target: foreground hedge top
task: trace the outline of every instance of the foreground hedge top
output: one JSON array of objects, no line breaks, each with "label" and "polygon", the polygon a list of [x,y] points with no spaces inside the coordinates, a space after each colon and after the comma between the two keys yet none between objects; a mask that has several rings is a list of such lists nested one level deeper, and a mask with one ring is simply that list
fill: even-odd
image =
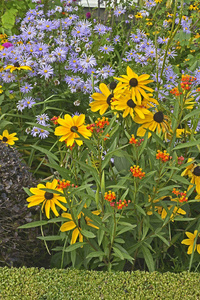
[{"label": "foreground hedge top", "polygon": [[177,274],[167,272],[163,274],[156,272],[151,273],[136,271],[131,273],[127,272],[118,272],[114,273],[91,271],[74,270],[44,269],[30,268],[28,269],[24,267],[19,269],[15,268],[6,268],[0,268],[0,299],[29,299],[49,299],[53,300],[82,299],[154,299],[199,299],[200,295],[200,274],[196,273],[189,273],[185,272]]}]

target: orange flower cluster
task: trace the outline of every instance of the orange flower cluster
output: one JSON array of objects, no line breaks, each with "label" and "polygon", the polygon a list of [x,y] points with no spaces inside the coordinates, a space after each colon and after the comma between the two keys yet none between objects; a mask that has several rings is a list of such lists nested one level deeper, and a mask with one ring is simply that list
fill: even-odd
[{"label": "orange flower cluster", "polygon": [[135,139],[135,137],[133,133],[130,139],[129,140],[130,145],[131,144],[135,144],[136,146],[140,146],[141,144],[144,140],[145,139],[139,139],[141,140]]},{"label": "orange flower cluster", "polygon": [[121,200],[120,199],[118,203],[117,201],[117,208],[119,209],[123,209],[123,207],[127,207],[128,205],[131,201],[129,199],[128,201],[124,200],[123,201]]},{"label": "orange flower cluster", "polygon": [[135,166],[131,166],[130,170],[131,172],[134,177],[139,177],[137,178],[141,179],[145,176],[145,172],[142,172],[142,168],[139,167],[139,166],[133,165]]},{"label": "orange flower cluster", "polygon": [[[196,77],[191,76],[187,74],[186,75],[182,75],[181,82],[181,86],[182,90],[187,91],[189,91],[191,88],[192,83],[196,80]],[[184,93],[180,92],[179,93],[178,87],[176,87],[174,88],[169,92],[172,94],[176,96],[178,96]]]},{"label": "orange flower cluster", "polygon": [[178,96],[182,94],[182,92],[179,92],[178,88],[176,87],[174,88],[169,92],[172,94],[176,96]]},{"label": "orange flower cluster", "polygon": [[51,117],[51,121],[55,124],[53,125],[58,125],[57,119],[59,118],[55,116],[52,118]]},{"label": "orange flower cluster", "polygon": [[128,204],[132,201],[130,200],[126,201],[125,198],[122,202],[121,198],[118,202],[116,202],[112,200],[116,200],[116,196],[115,192],[108,191],[108,193],[107,191],[104,195],[104,199],[108,201],[109,201],[111,207],[119,209],[123,209],[123,208],[128,206]]},{"label": "orange flower cluster", "polygon": [[116,196],[115,192],[111,192],[111,190],[107,191],[109,192],[105,192],[104,197],[104,199],[110,202],[116,199]]},{"label": "orange flower cluster", "polygon": [[110,125],[109,124],[108,118],[102,117],[104,118],[98,118],[96,122],[95,120],[95,123],[91,124],[89,124],[86,128],[92,132],[92,134],[95,130],[98,133],[103,133],[103,130],[106,125]]},{"label": "orange flower cluster", "polygon": [[172,193],[176,195],[178,197],[178,201],[181,203],[189,201],[188,200],[188,198],[186,196],[186,191],[182,192],[180,192],[180,191],[175,189],[174,187]]},{"label": "orange flower cluster", "polygon": [[192,81],[193,83],[196,79],[196,77],[191,76],[187,74],[186,75],[182,75],[181,82],[181,88],[184,90],[189,90],[191,89]]},{"label": "orange flower cluster", "polygon": [[70,186],[70,181],[68,180],[63,179],[61,180],[58,179],[57,181],[58,181],[57,187],[58,189],[62,189],[62,190]]},{"label": "orange flower cluster", "polygon": [[163,161],[161,162],[165,162],[168,161],[170,157],[169,155],[170,154],[166,152],[166,150],[163,151],[165,152],[163,152],[159,150],[157,150],[156,159],[159,159]]}]

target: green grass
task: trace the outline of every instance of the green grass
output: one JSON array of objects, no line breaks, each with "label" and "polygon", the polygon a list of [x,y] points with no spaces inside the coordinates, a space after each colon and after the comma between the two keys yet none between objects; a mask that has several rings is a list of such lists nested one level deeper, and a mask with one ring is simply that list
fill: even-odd
[{"label": "green grass", "polygon": [[118,272],[114,273],[93,271],[48,269],[26,268],[6,268],[0,268],[0,299],[5,300],[12,300],[16,299],[23,300],[34,300],[32,299],[42,300],[46,299],[53,300],[78,300],[82,299],[89,300],[129,299],[179,299],[191,299],[195,300],[200,299],[200,274],[196,273],[189,273],[185,272],[178,274],[168,272],[163,274],[156,272],[151,273],[138,271],[132,272]]}]

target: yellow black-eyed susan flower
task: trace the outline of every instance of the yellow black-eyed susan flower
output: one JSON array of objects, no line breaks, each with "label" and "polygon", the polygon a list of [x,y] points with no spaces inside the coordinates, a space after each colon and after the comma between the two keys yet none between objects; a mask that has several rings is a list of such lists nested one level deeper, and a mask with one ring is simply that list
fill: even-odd
[{"label": "yellow black-eyed susan flower", "polygon": [[[159,134],[162,132],[165,136],[166,137],[169,132],[169,128],[170,126],[168,117],[164,115],[162,111],[152,113],[151,111],[149,114],[145,115],[145,119],[143,119],[138,116],[135,117],[134,120],[136,123],[141,124],[143,124],[138,128],[137,133],[138,136],[144,136],[146,132],[146,129],[148,129]],[[151,132],[148,132],[148,139],[151,135]]]},{"label": "yellow black-eyed susan flower", "polygon": [[[196,231],[195,229],[194,234],[189,232],[185,232],[186,236],[187,234],[188,239],[184,239],[181,243],[186,245],[189,246],[188,249],[187,254],[192,254],[193,250],[193,246],[194,247],[194,251],[197,250],[197,251],[200,255],[200,232],[199,234],[197,230]],[[198,236],[196,242],[196,243],[194,246],[195,240],[195,239],[198,234]]]},{"label": "yellow black-eyed susan flower", "polygon": [[114,98],[114,94],[110,92],[109,88],[103,83],[102,82],[99,86],[99,88],[102,93],[94,93],[90,96],[96,101],[94,101],[89,104],[91,108],[91,112],[92,110],[94,112],[99,111],[100,115],[103,115],[110,106],[112,110],[113,108],[113,103],[115,99]]},{"label": "yellow black-eyed susan flower", "polygon": [[116,110],[123,110],[123,118],[124,118],[130,114],[133,120],[134,118],[134,117],[138,115],[141,119],[145,119],[145,114],[151,113],[147,109],[142,106],[137,105],[132,99],[131,96],[131,92],[129,91],[128,90],[125,94],[121,95],[121,97],[117,99],[115,107]]},{"label": "yellow black-eyed susan flower", "polygon": [[[83,236],[81,233],[81,227],[73,221],[72,215],[68,213],[64,213],[63,212],[62,217],[69,219],[70,221],[63,223],[60,229],[62,233],[63,232],[73,230],[72,234],[71,243],[72,244],[76,243],[78,236],[79,238],[79,242],[83,242]],[[97,229],[99,228],[93,224],[91,219],[89,217],[85,217],[85,222],[86,222],[87,225]],[[81,218],[82,215],[84,217],[83,211],[82,213],[81,211],[77,217],[79,222]],[[97,215],[99,215],[101,211],[99,210],[95,211],[93,211],[92,214]],[[86,207],[85,205],[84,207]]]},{"label": "yellow black-eyed susan flower", "polygon": [[18,140],[18,138],[14,135],[18,134],[16,133],[9,134],[8,130],[4,130],[2,134],[1,136],[0,134],[0,140],[4,143],[11,145],[13,145],[16,143],[14,142]]},{"label": "yellow black-eyed susan flower", "polygon": [[54,134],[57,136],[61,136],[62,137],[58,140],[61,141],[65,141],[67,146],[72,146],[74,142],[75,141],[79,146],[83,144],[83,141],[79,139],[80,137],[78,133],[80,133],[83,137],[87,139],[92,135],[91,131],[86,128],[86,125],[84,125],[85,121],[85,116],[84,114],[78,115],[80,116],[74,115],[76,116],[72,117],[68,114],[64,115],[64,119],[60,118],[57,119],[58,124],[62,126],[58,126],[55,130]]},{"label": "yellow black-eyed susan flower", "polygon": [[30,70],[31,72],[32,68],[28,66],[22,66],[17,62],[13,65],[9,65],[5,68],[3,69],[6,70],[10,69],[10,71],[11,73],[16,70]]},{"label": "yellow black-eyed susan flower", "polygon": [[128,65],[127,70],[127,75],[121,75],[122,78],[114,78],[121,82],[116,86],[115,92],[122,93],[127,90],[127,89],[131,91],[131,97],[133,101],[139,105],[141,105],[142,98],[141,95],[143,95],[143,97],[148,99],[148,94],[144,91],[146,90],[150,92],[153,92],[153,89],[146,86],[149,83],[153,82],[153,80],[148,80],[150,76],[151,75],[145,74],[139,76],[134,72],[132,70]]},{"label": "yellow black-eyed susan flower", "polygon": [[66,211],[67,210],[65,206],[64,206],[59,202],[67,203],[67,202],[64,196],[62,196],[59,194],[42,190],[44,188],[53,190],[57,191],[61,191],[58,187],[57,189],[58,182],[55,178],[52,182],[47,182],[46,185],[42,184],[38,184],[36,188],[30,188],[30,191],[33,195],[27,198],[28,203],[29,201],[28,207],[30,207],[38,205],[42,203],[42,211],[43,213],[43,208],[45,208],[45,213],[47,218],[49,219],[50,217],[50,210],[52,210],[55,215],[58,216],[59,214],[55,206],[55,205],[59,206],[62,210]]},{"label": "yellow black-eyed susan flower", "polygon": [[[174,204],[170,205],[167,206],[168,212],[174,205],[174,208],[171,214],[170,219],[172,221],[174,221],[174,217],[180,215],[185,215],[186,213],[183,209],[178,206],[179,202],[179,199],[177,198],[173,198],[170,196],[165,196],[160,198],[152,201],[154,202],[152,203],[156,204],[158,202],[162,203],[162,201],[170,201],[174,202]],[[147,215],[151,215],[153,214],[153,210],[157,212],[161,217],[164,220],[166,217],[168,213],[164,207],[163,206],[155,205],[154,208],[155,209],[153,209],[152,205],[148,211],[147,210]],[[149,202],[151,202],[151,198],[149,196]],[[175,202],[177,202],[177,206],[175,203]]]},{"label": "yellow black-eyed susan flower", "polygon": [[195,184],[195,188],[198,194],[200,194],[200,166],[194,164],[194,160],[193,158],[189,158],[187,162],[192,162],[181,174],[181,176],[187,176],[191,179],[190,181],[191,185],[188,188],[189,191]]}]

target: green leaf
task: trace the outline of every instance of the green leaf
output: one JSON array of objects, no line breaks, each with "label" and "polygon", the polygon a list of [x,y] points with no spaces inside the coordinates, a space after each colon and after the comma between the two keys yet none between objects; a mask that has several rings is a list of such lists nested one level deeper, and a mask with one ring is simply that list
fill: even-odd
[{"label": "green leaf", "polygon": [[98,245],[100,246],[102,242],[104,235],[104,230],[99,229],[97,233]]},{"label": "green leaf", "polygon": [[176,150],[182,149],[195,146],[200,145],[200,140],[195,140],[197,141],[190,141],[186,143],[184,143],[177,145],[174,149],[173,147],[173,151]]},{"label": "green leaf", "polygon": [[1,120],[0,127],[0,128],[4,128],[8,125],[12,124],[13,123],[5,120],[3,120],[2,122]]},{"label": "green leaf", "polygon": [[7,29],[12,29],[15,24],[15,18],[17,14],[17,9],[10,8],[12,9],[7,10],[3,15],[1,18],[2,22],[2,26]]},{"label": "green leaf", "polygon": [[31,147],[47,155],[47,157],[51,157],[53,159],[57,161],[59,161],[59,159],[52,153],[46,149],[43,148],[38,146],[32,145]]},{"label": "green leaf", "polygon": [[55,171],[58,171],[59,175],[61,175],[63,179],[70,180],[71,180],[71,172],[65,168],[64,167],[60,167],[58,164],[54,163],[48,163],[44,165],[51,167],[50,168],[57,170]]},{"label": "green leaf", "polygon": [[150,237],[154,237],[157,236],[159,238],[169,247],[170,245],[169,241],[168,241],[160,234],[155,233],[157,234],[154,235]]},{"label": "green leaf", "polygon": [[141,248],[145,261],[149,270],[149,272],[154,272],[155,270],[154,262],[153,259],[152,255],[150,251],[147,247],[144,246],[146,245],[142,245]]},{"label": "green leaf", "polygon": [[78,242],[76,243],[71,245],[67,247],[64,251],[65,252],[70,252],[79,248],[86,244],[86,242]]},{"label": "green leaf", "polygon": [[3,102],[4,98],[4,94],[0,95],[0,106]]},{"label": "green leaf", "polygon": [[60,236],[56,236],[58,235],[54,236],[46,236],[42,237],[41,235],[41,237],[37,237],[38,239],[48,241],[53,241],[60,240],[64,239]]},{"label": "green leaf", "polygon": [[84,229],[82,229],[81,232],[81,234],[87,238],[94,238],[97,236],[95,234],[91,232]]},{"label": "green leaf", "polygon": [[88,254],[86,258],[91,258],[96,257],[105,256],[105,253],[102,251],[94,251],[96,252],[92,252]]},{"label": "green leaf", "polygon": [[118,248],[114,247],[113,246],[113,250],[115,254],[115,256],[119,257],[121,260],[124,260],[124,258],[121,252]]},{"label": "green leaf", "polygon": [[200,109],[195,109],[195,110],[187,114],[182,120],[182,122],[198,114],[199,116],[200,112]]},{"label": "green leaf", "polygon": [[65,223],[67,219],[62,217],[55,217],[57,218],[53,218],[48,221],[48,223],[52,223],[61,222],[65,221]]},{"label": "green leaf", "polygon": [[33,222],[23,225],[17,228],[19,229],[32,228],[45,225],[48,224],[48,221],[37,221]]}]

